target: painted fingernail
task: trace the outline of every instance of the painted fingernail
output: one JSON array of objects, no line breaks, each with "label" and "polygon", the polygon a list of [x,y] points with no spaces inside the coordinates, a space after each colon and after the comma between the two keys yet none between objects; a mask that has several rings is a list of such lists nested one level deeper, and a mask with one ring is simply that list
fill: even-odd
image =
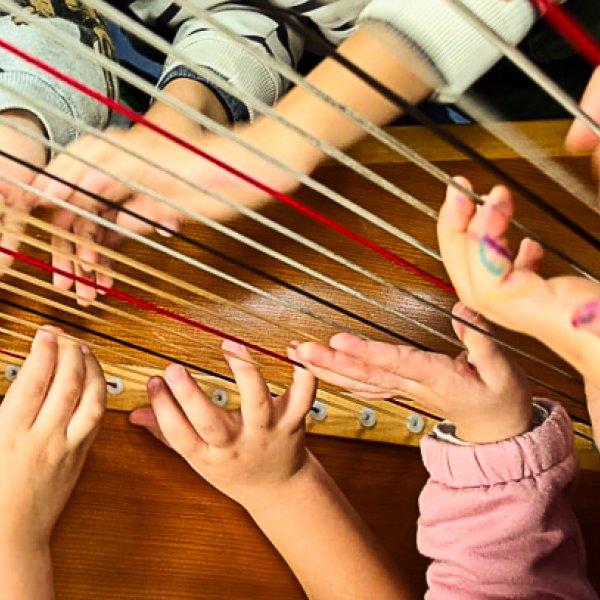
[{"label": "painted fingernail", "polygon": [[600,300],[595,300],[584,304],[577,308],[571,320],[573,327],[591,331],[595,333],[600,333]]},{"label": "painted fingernail", "polygon": [[182,380],[185,375],[185,369],[181,365],[177,364],[170,364],[165,371],[166,380],[174,382]]}]

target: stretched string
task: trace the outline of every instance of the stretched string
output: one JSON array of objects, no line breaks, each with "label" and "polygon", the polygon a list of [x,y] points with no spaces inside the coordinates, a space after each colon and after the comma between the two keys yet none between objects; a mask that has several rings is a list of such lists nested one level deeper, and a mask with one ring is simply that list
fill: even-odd
[{"label": "stretched string", "polygon": [[[498,343],[507,348],[570,379],[577,380],[575,376],[550,363],[505,342],[493,336],[488,332],[427,300],[422,297],[379,278],[375,280],[393,289],[398,289],[409,295],[425,305],[433,308],[442,314],[456,320],[473,329],[483,334],[494,338]],[[128,231],[122,230],[113,223],[89,212],[52,197],[14,179],[0,174],[0,179],[54,203],[61,207],[74,212],[107,227],[138,240],[147,245],[151,245],[151,240]],[[432,327],[390,306],[361,293],[352,288],[333,280],[337,288],[378,308],[395,315],[446,341],[455,346],[462,348],[462,344],[453,337],[446,335]],[[317,272],[314,276],[329,283],[329,278],[325,278]],[[39,166],[31,165],[34,170],[39,170]],[[164,247],[158,245],[159,249]]]},{"label": "stretched string", "polygon": [[554,29],[594,66],[600,65],[600,45],[588,31],[567,11],[558,4],[550,0],[531,0],[531,2],[537,9],[548,23]]},{"label": "stretched string", "polygon": [[[127,81],[142,91],[173,107],[204,127],[240,145],[265,160],[290,176],[352,212],[358,214],[381,229],[410,244],[436,259],[441,260],[438,253],[411,236],[321,183],[299,171],[291,168],[276,158],[264,152],[259,148],[248,143],[230,129],[219,124],[180,101],[165,93],[159,91],[142,78],[128,71],[114,61],[97,53],[58,29],[49,26],[43,21],[11,3],[4,0],[0,0],[0,4],[47,35],[56,39],[85,57]],[[431,209],[393,184],[389,180],[377,175],[379,185],[421,211],[431,216]],[[354,165],[348,165],[361,175],[368,176],[356,168],[359,163],[342,152],[330,146],[332,150],[346,157],[345,162],[351,161]],[[164,40],[160,47],[166,52],[178,52],[170,45],[164,49]],[[114,18],[121,19],[126,18],[122,16]],[[230,85],[224,82],[225,87]],[[197,65],[193,66],[197,70]]]},{"label": "stretched string", "polygon": [[[410,148],[348,107],[338,102],[300,75],[292,68],[257,49],[254,45],[219,21],[207,10],[199,8],[188,0],[178,0],[174,2],[191,14],[206,21],[216,30],[226,35],[251,55],[295,84],[319,98],[329,106],[357,124],[367,133],[395,152],[405,157],[441,182],[459,189],[477,203],[483,202],[479,196],[457,184],[452,177]],[[588,204],[592,204],[591,193],[580,186],[576,185],[561,173],[559,177],[549,169],[542,171],[547,175],[553,173],[553,179],[575,197],[581,196],[589,200]],[[555,249],[515,219],[512,224],[529,237],[539,242],[543,247],[552,252]],[[572,267],[585,276],[595,280],[587,271],[576,264],[571,264],[568,257],[558,252],[558,255]],[[143,34],[146,30],[141,24],[132,22],[131,32],[138,36]],[[540,161],[527,152],[526,156],[534,166],[539,167]],[[104,9],[106,3],[101,0],[94,0],[95,6]],[[195,71],[199,68],[188,60],[185,65]],[[304,31],[298,24],[287,21],[287,24],[299,30]],[[234,88],[225,90],[238,98],[238,91]],[[209,72],[207,76],[212,83],[219,86],[221,82],[209,78],[213,75]],[[178,60],[187,58],[180,53]],[[310,35],[314,42],[314,33],[310,31]],[[437,218],[437,212],[433,213],[432,218]],[[499,131],[493,130],[494,135],[498,135]],[[506,135],[500,138],[506,142]],[[554,170],[561,168],[556,164]],[[274,12],[281,8],[274,7]]]},{"label": "stretched string", "polygon": [[[384,97],[430,130],[438,137],[477,163],[512,188],[516,190],[544,212],[554,218],[595,248],[600,250],[600,241],[566,215],[551,205],[491,161],[480,154],[469,145],[451,132],[438,124],[432,119],[393,90],[356,65],[346,57],[338,52],[333,45],[305,24],[295,20],[288,11],[272,4],[267,0],[250,0],[252,4],[268,11],[279,19],[300,32],[319,51],[336,62],[377,91]],[[579,272],[595,279],[592,274],[565,253],[542,241],[544,247],[559,256]],[[448,182],[448,183],[478,203],[481,199],[462,186]],[[459,8],[466,9],[458,0],[447,0]],[[575,109],[581,112],[575,103]]]},{"label": "stretched string", "polygon": [[[177,363],[192,369],[191,363],[157,352],[90,328],[82,326],[53,315],[0,298],[1,303],[44,318],[82,331],[126,346],[169,361]],[[335,392],[327,391],[328,394],[356,405],[366,407],[393,417],[399,416],[377,404],[371,403],[352,396],[343,396]],[[437,420],[440,418],[420,408],[413,406],[395,398],[387,398],[380,401],[410,410]],[[195,368],[195,370],[220,380],[235,383],[234,379],[204,368]],[[39,328],[37,324],[5,314],[0,313],[0,317],[35,329]],[[333,402],[328,398],[318,397],[321,402],[347,412],[354,412],[353,410]],[[32,338],[21,334],[0,328],[0,330],[10,335],[31,341]],[[281,394],[286,388],[280,384],[268,382],[269,388],[278,390]],[[103,350],[119,355],[123,354],[113,350],[102,347]],[[72,336],[62,333],[63,337],[78,340]],[[95,343],[85,342],[92,347],[98,347]],[[237,358],[244,359],[231,353],[226,353]],[[127,355],[123,355],[131,361],[135,360]],[[146,368],[154,368],[154,365],[146,365]],[[145,378],[147,373],[141,373]]]},{"label": "stretched string", "polygon": [[[551,385],[539,379],[529,375],[529,379],[536,384],[578,404],[581,404],[581,401]],[[39,241],[33,239],[26,235],[20,234],[18,237],[22,240],[39,248],[49,250],[48,246]],[[431,351],[431,349],[421,344],[422,350]],[[37,220],[39,226],[43,229],[44,222]],[[81,243],[85,244],[90,243],[86,240],[81,240]],[[4,228],[0,227],[0,233],[6,230]],[[510,346],[500,341],[499,344],[507,345],[510,349]],[[485,332],[485,330],[480,330],[488,335],[490,335],[489,332]],[[456,345],[460,345],[459,342],[455,341]],[[541,364],[547,364],[540,360]],[[128,279],[129,284],[133,282]],[[29,219],[33,219],[31,216]],[[489,336],[495,338],[495,336]],[[574,376],[573,379],[577,379]]]},{"label": "stretched string", "polygon": [[224,339],[232,341],[270,357],[294,366],[301,366],[301,364],[285,356],[253,343],[200,322],[195,319],[176,313],[156,304],[103,285],[89,279],[48,264],[36,258],[0,245],[0,252],[13,258],[47,272],[63,276],[93,288],[127,303],[147,311],[173,320]]},{"label": "stretched string", "polygon": [[482,99],[473,93],[466,93],[455,103],[458,108],[473,119],[508,147],[525,158],[530,164],[535,165],[538,170],[565,190],[594,210],[597,210],[596,193],[583,184],[557,161],[549,158],[534,140],[524,134],[510,122],[502,121],[501,115],[489,107],[486,107]]},{"label": "stretched string", "polygon": [[595,120],[582,110],[578,103],[540,69],[522,52],[508,43],[493,29],[473,11],[459,0],[446,0],[463,16],[471,22],[478,30],[484,36],[502,52],[507,58],[551,97],[574,117],[585,123],[595,134],[600,136],[600,126]]},{"label": "stretched string", "polygon": [[[106,67],[110,70],[123,76],[130,82],[134,78],[136,87],[164,101],[182,111],[187,115],[211,129],[241,144],[252,152],[257,153],[257,149],[249,145],[232,135],[231,131],[213,122],[202,115],[190,110],[185,104],[176,102],[169,100],[169,95],[162,94],[156,90],[141,78],[133,76],[128,72],[104,57],[96,54],[88,48],[79,45],[75,48],[77,52],[81,53]],[[563,253],[542,240],[532,232],[515,221],[514,224],[530,237],[536,240],[544,246],[549,251],[553,252],[568,262],[572,267],[588,277],[593,277],[582,267],[574,263]],[[44,28],[44,25],[39,20],[34,23],[34,18],[23,11],[22,15],[16,7],[14,11],[18,13],[22,18],[40,28]],[[72,45],[73,41],[66,36],[62,35],[53,28],[46,28],[46,33],[55,37],[61,37],[65,43]],[[273,158],[258,151],[259,156],[273,163]],[[479,197],[471,192],[466,191],[467,195],[477,199],[477,201],[482,201]],[[289,173],[289,168],[277,162],[277,166]],[[305,183],[316,189],[314,185],[304,179],[299,179]],[[451,179],[449,175],[445,175],[444,182],[452,184],[446,180]],[[406,238],[400,238],[409,243],[414,243]],[[431,168],[435,170],[437,168],[429,163]],[[428,250],[416,245],[422,250],[427,252]],[[334,200],[341,204],[340,198]],[[463,187],[453,184],[461,189]],[[330,194],[325,195],[331,198]],[[322,189],[320,193],[325,193]],[[436,256],[439,261],[439,255]]]},{"label": "stretched string", "polygon": [[[581,404],[579,400],[557,388],[538,379],[529,375],[530,380],[538,385],[545,388],[566,398],[571,400],[576,403]],[[46,245],[40,242],[32,240],[29,236],[25,236],[21,235],[20,238],[27,238],[28,243],[33,243],[37,246],[41,247]],[[39,221],[40,225],[45,222]],[[431,351],[430,349],[425,347],[426,350]],[[82,240],[83,243],[86,243],[86,240]],[[488,335],[489,335],[489,332],[484,332]],[[6,231],[2,228],[0,228],[4,231]]]},{"label": "stretched string", "polygon": [[[118,278],[131,285],[160,294],[165,298],[174,299],[176,303],[194,306],[194,304],[181,299],[177,296],[172,297],[159,290],[140,285],[139,281],[105,270],[104,273]],[[540,386],[581,405],[579,400],[551,385],[533,376],[528,376],[532,382]],[[62,232],[68,239],[112,256],[105,248],[75,235]],[[23,215],[23,219],[28,223],[55,234],[60,234],[61,230],[52,226],[48,226],[45,222],[30,216]],[[40,249],[51,251],[50,246],[21,233],[17,238]],[[29,281],[35,279],[8,268],[7,273]],[[408,339],[408,342],[424,351],[433,352],[433,350],[425,345]],[[110,310],[119,314],[124,312],[104,304],[94,303],[106,310]],[[10,214],[19,214],[18,211],[4,207],[0,207],[0,211],[6,212]],[[54,286],[35,280],[36,285],[42,285],[47,289],[52,290]],[[135,262],[134,267],[139,268],[144,268],[143,264]],[[5,228],[0,226],[0,233],[8,233]],[[69,292],[62,292],[70,294],[75,298],[76,294]],[[133,315],[125,313],[130,319]],[[60,253],[65,257],[70,255]]]}]

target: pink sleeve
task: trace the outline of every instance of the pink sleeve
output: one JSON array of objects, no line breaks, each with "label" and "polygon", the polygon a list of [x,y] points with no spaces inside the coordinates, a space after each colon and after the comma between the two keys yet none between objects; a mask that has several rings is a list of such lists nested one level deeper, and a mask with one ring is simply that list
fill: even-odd
[{"label": "pink sleeve", "polygon": [[421,494],[417,542],[421,553],[433,559],[427,573],[428,586],[427,599],[539,599],[543,598],[588,600],[597,597],[586,576],[585,551],[580,529],[567,497],[577,471],[571,423],[563,408],[557,402],[537,401],[550,411],[548,418],[531,432],[496,444],[459,446],[428,436],[421,443],[422,456],[430,477]]}]

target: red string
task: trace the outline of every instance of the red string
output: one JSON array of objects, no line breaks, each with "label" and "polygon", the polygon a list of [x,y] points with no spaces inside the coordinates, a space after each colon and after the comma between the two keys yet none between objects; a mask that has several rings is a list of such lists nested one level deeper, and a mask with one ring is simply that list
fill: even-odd
[{"label": "red string", "polygon": [[531,0],[532,3],[554,29],[594,66],[600,65],[600,45],[594,38],[579,22],[560,6],[551,0]]},{"label": "red string", "polygon": [[25,360],[26,356],[15,353],[8,351],[0,349],[0,354],[1,354],[9,356],[13,358],[21,359]]},{"label": "red string", "polygon": [[235,342],[273,358],[294,366],[302,366],[301,364],[285,356],[217,329],[204,324],[194,319],[176,313],[152,303],[111,288],[102,285],[92,280],[74,274],[17,251],[0,246],[0,252],[47,272],[56,273],[95,289],[100,290],[109,295],[133,305],[192,327],[209,333],[218,337]]},{"label": "red string", "polygon": [[308,216],[314,220],[367,248],[446,291],[457,294],[452,286],[401,257],[296,200],[261,182],[253,177],[242,172],[149,120],[136,112],[67,75],[47,63],[0,38],[0,46],[94,99],[107,106],[111,109],[144,126],[170,140],[248,183],[267,193],[281,202]]}]

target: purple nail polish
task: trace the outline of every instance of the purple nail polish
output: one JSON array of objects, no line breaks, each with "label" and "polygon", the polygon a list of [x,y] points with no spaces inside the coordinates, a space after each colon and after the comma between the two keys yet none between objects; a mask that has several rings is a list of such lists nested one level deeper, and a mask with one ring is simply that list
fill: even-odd
[{"label": "purple nail polish", "polygon": [[571,324],[576,328],[597,330],[600,331],[600,322],[598,322],[598,317],[600,314],[600,300],[595,300],[584,304],[577,308],[571,320]]}]

